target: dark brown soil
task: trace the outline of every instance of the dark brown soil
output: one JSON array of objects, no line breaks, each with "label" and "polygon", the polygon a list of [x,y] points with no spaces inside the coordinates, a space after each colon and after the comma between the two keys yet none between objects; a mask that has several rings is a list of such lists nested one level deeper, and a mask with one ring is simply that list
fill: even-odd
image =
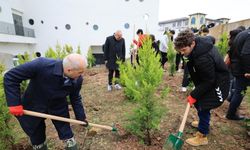
[{"label": "dark brown soil", "polygon": [[[167,72],[165,72],[163,82],[156,95],[160,95],[159,92],[168,86],[170,87],[171,91],[162,101],[167,110],[167,114],[163,117],[160,126],[160,130],[154,133],[151,146],[146,146],[134,136],[124,131],[121,133],[113,133],[107,130],[95,129],[85,129],[79,125],[72,125],[73,130],[80,149],[85,150],[158,150],[162,148],[168,136],[172,133],[177,133],[186,105],[186,98],[188,93],[179,92],[179,88],[181,84],[182,77],[182,73],[178,73],[173,77],[168,76]],[[89,69],[84,75],[84,81],[82,89],[82,95],[87,116],[88,121],[94,123],[108,125],[119,123],[121,129],[126,122],[126,113],[130,112],[133,107],[133,103],[127,101],[124,95],[123,90],[107,92],[107,75],[108,73],[104,66]],[[190,146],[185,143],[182,148],[185,150],[191,149],[196,150],[202,149],[203,150],[243,150],[250,149],[250,138],[247,133],[244,121],[230,121],[225,119],[224,116],[228,107],[228,102],[225,102],[222,106],[217,109],[212,111],[211,122],[211,129],[208,137],[209,141],[209,144],[205,146],[195,147]],[[47,136],[49,148],[52,150],[57,150],[64,149],[63,143],[59,139],[56,130],[49,119],[47,122]],[[196,109],[192,108],[189,114],[183,138],[182,139],[184,140],[192,136],[197,130],[189,126],[192,121],[197,119]],[[250,117],[249,109],[244,100],[240,108],[240,113]],[[29,146],[28,140],[24,140],[19,142],[17,146],[20,150],[25,149],[29,149],[28,144]],[[71,109],[71,118],[75,118]]]}]

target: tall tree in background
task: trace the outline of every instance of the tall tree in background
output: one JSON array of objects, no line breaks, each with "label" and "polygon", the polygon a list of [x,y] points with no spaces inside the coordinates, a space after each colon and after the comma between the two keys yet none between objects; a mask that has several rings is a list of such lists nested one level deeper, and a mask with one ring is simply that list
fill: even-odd
[{"label": "tall tree in background", "polygon": [[216,46],[218,48],[219,52],[223,58],[225,55],[226,55],[229,48],[228,43],[228,35],[225,31],[221,36],[219,41]]}]

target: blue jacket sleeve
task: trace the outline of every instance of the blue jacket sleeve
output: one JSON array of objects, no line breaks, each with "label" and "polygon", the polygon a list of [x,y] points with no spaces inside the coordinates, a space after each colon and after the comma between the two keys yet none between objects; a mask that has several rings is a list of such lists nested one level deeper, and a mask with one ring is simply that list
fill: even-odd
[{"label": "blue jacket sleeve", "polygon": [[21,98],[20,83],[25,80],[34,78],[38,72],[39,68],[41,65],[41,58],[39,58],[32,61],[16,67],[8,71],[4,76],[4,87],[7,103],[8,106],[14,106],[21,105]]},{"label": "blue jacket sleeve", "polygon": [[82,82],[83,80],[81,76],[78,80],[77,78],[76,88],[70,93],[70,101],[74,111],[76,119],[79,120],[84,121],[86,118],[85,112],[82,102],[82,98],[80,94],[81,86],[82,86]]}]

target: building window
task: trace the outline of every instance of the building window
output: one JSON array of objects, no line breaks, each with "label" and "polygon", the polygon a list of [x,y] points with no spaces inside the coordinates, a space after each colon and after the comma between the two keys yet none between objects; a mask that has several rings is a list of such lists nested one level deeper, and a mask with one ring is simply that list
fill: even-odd
[{"label": "building window", "polygon": [[185,26],[188,26],[188,21],[185,21]]},{"label": "building window", "polygon": [[15,31],[16,35],[24,36],[24,31],[22,19],[22,16],[16,14],[12,14],[14,23]]},{"label": "building window", "polygon": [[68,24],[66,24],[65,27],[68,31],[69,30],[71,29],[71,26]]},{"label": "building window", "polygon": [[29,19],[29,23],[30,25],[34,25],[34,20],[33,19]]},{"label": "building window", "polygon": [[176,23],[172,23],[174,24],[171,26],[175,27],[176,25]]},{"label": "building window", "polygon": [[94,26],[93,24],[93,29],[97,31],[99,27],[97,27],[99,26],[95,24]]},{"label": "building window", "polygon": [[145,0],[140,0],[138,1],[143,2]]},{"label": "building window", "polygon": [[200,24],[204,24],[204,17],[201,17],[200,22]]},{"label": "building window", "polygon": [[125,23],[124,26],[125,29],[129,29],[130,26],[129,23]]},{"label": "building window", "polygon": [[195,24],[196,20],[195,17],[192,17],[191,22],[192,25]]},{"label": "building window", "polygon": [[55,27],[56,31],[58,28],[56,25]]},{"label": "building window", "polygon": [[41,20],[41,24],[45,23],[43,22],[45,21]]},{"label": "building window", "polygon": [[84,23],[87,25],[89,25],[89,22]]},{"label": "building window", "polygon": [[177,26],[181,26],[181,21],[179,21],[178,23],[177,21]]}]

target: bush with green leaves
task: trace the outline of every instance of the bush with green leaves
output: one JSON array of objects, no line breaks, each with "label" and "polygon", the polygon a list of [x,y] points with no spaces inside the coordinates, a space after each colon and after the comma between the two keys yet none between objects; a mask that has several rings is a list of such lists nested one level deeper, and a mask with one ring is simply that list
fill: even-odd
[{"label": "bush with green leaves", "polygon": [[77,47],[77,49],[76,53],[81,55],[81,49],[79,44]]},{"label": "bush with green leaves", "polygon": [[45,56],[46,58],[50,58],[57,59],[57,54],[53,49],[52,47],[48,47],[50,48],[45,52]]},{"label": "bush with green leaves", "polygon": [[173,76],[176,70],[176,65],[175,61],[176,57],[176,50],[174,49],[174,45],[172,41],[171,42],[170,37],[167,38],[169,39],[168,46],[168,50],[167,55],[169,66],[169,75],[172,76]]},{"label": "bush with green leaves", "polygon": [[[61,59],[61,60],[65,58],[68,55],[74,52],[73,47],[71,45],[67,44],[66,43],[63,47],[58,43],[56,44],[56,48],[54,51],[52,47],[48,47],[50,48],[45,52],[45,57],[55,59]],[[79,45],[76,52],[76,53],[81,54],[81,50]]]},{"label": "bush with green leaves", "polygon": [[[153,48],[152,47],[152,43],[150,39],[146,38],[143,43],[143,47],[138,50],[138,53],[140,61],[140,65],[136,64],[133,67],[129,61],[123,63],[119,62],[120,68],[120,81],[124,86],[125,95],[131,100],[129,101],[135,102],[134,107],[132,112],[128,114],[128,123],[126,129],[130,132],[134,134],[142,140],[146,145],[151,145],[151,139],[153,131],[159,128],[159,124],[161,120],[164,111],[161,105],[161,98],[157,98],[155,95],[156,91],[163,79],[163,70],[159,61],[159,56],[156,56]],[[168,92],[165,89],[163,96]]]},{"label": "bush with green leaves", "polygon": [[228,35],[225,31],[221,36],[219,41],[216,46],[218,48],[219,52],[223,58],[225,55],[226,55],[229,48],[228,43]]},{"label": "bush with green leaves", "polygon": [[90,47],[87,54],[87,56],[88,68],[92,68],[95,63],[96,60],[93,54],[93,51]]},{"label": "bush with green leaves", "polygon": [[8,149],[12,149],[12,148],[14,144],[15,140],[14,141],[13,127],[10,122],[11,118],[11,116],[8,109],[6,102],[4,91],[3,82],[3,77],[4,67],[1,63],[0,65],[0,148],[1,150]]}]

